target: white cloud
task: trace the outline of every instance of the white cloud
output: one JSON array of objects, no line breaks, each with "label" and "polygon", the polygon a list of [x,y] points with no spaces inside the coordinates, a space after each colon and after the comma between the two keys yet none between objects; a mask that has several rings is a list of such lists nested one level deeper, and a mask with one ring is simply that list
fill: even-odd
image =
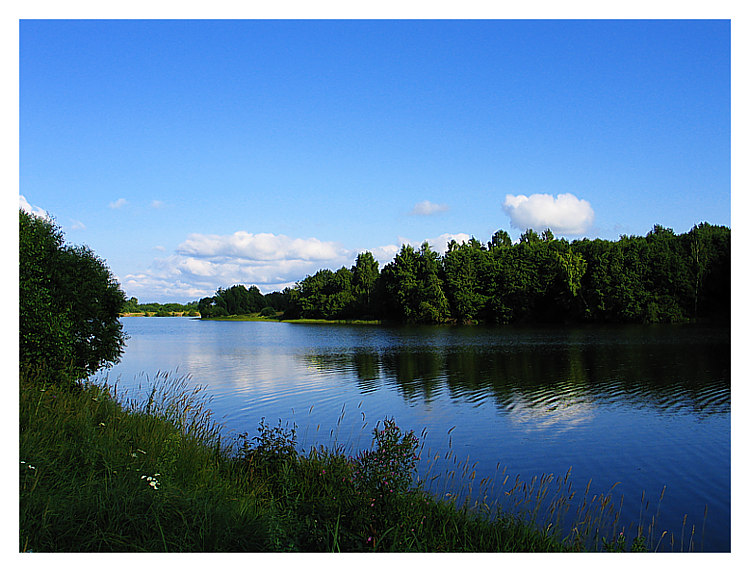
[{"label": "white cloud", "polygon": [[[134,296],[143,301],[189,301],[213,295],[219,287],[229,287],[236,284],[255,285],[264,293],[281,290],[322,269],[335,270],[343,266],[352,267],[359,253],[369,250],[382,268],[392,261],[402,246],[393,244],[365,249],[347,249],[338,243],[322,241],[316,238],[304,239],[266,233],[255,234],[241,231],[230,235],[191,234],[170,256],[155,259],[145,272],[123,276],[121,283],[128,297]],[[470,235],[462,233],[452,234],[447,233],[427,240],[434,250],[442,254],[452,239],[462,242],[471,239]],[[417,249],[424,240],[416,242],[401,239],[401,243],[410,243]]]},{"label": "white cloud", "polygon": [[[456,240],[459,244],[464,242],[468,242],[472,237],[471,235],[464,233],[444,233],[437,237],[424,239],[420,241],[416,241],[403,237],[399,237],[400,244],[408,244],[418,250],[424,242],[428,242],[432,250],[442,255],[446,252],[448,243],[452,240]],[[395,249],[391,258],[399,251],[401,247],[392,246],[391,248]]]},{"label": "white cloud", "polygon": [[19,195],[19,207],[26,212],[32,214],[39,216],[43,218],[50,219],[50,215],[42,208],[34,205],[31,205],[23,195]]},{"label": "white cloud", "polygon": [[449,207],[447,205],[431,203],[428,199],[420,202],[415,205],[410,213],[408,213],[412,215],[427,216],[435,214],[449,210]]},{"label": "white cloud", "polygon": [[71,230],[85,230],[86,228],[85,224],[83,222],[76,220],[73,219],[72,222]]},{"label": "white cloud", "polygon": [[166,300],[193,299],[213,295],[218,287],[228,287],[236,284],[255,285],[264,293],[281,290],[294,284],[306,276],[324,268],[333,269],[352,265],[358,252],[345,249],[337,243],[322,241],[316,238],[304,239],[266,233],[256,234],[240,231],[230,235],[214,235],[192,234],[178,246],[174,255],[154,260],[147,272],[126,275],[122,282],[127,295],[145,299],[156,297]]},{"label": "white cloud", "polygon": [[555,197],[549,194],[515,195],[507,194],[502,208],[509,217],[513,227],[523,230],[530,228],[539,231],[549,228],[556,234],[571,235],[582,235],[590,228],[594,220],[594,212],[589,202],[578,198],[569,193],[559,194]]},{"label": "white cloud", "polygon": [[295,260],[316,261],[338,260],[348,257],[350,253],[338,243],[321,241],[316,238],[302,239],[268,233],[255,234],[242,231],[238,231],[231,235],[213,235],[191,234],[186,241],[179,245],[177,249],[179,255],[204,258],[221,258],[226,257],[243,259],[251,261]]},{"label": "white cloud", "polygon": [[433,251],[437,252],[442,255],[446,252],[448,243],[452,240],[456,240],[456,242],[460,244],[468,241],[473,237],[465,233],[449,234],[451,233],[445,233],[435,238],[427,239],[427,241],[430,245]]},{"label": "white cloud", "polygon": [[118,209],[122,207],[127,204],[127,200],[123,198],[120,198],[115,201],[109,203],[109,207],[113,209]]},{"label": "white cloud", "polygon": [[151,207],[154,208],[159,208],[163,207],[165,203],[163,201],[157,200],[153,200],[151,203]]}]

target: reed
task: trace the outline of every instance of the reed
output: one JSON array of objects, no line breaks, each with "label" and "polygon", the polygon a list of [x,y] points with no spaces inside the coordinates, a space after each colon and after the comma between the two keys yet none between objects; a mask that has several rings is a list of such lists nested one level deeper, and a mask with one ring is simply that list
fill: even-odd
[{"label": "reed", "polygon": [[[210,400],[185,377],[159,372],[152,377],[146,376],[135,397],[104,381],[64,390],[35,377],[20,376],[20,551],[146,551],[150,552],[231,551],[528,551],[641,549],[639,544],[624,545],[618,520],[621,506],[612,501],[614,488],[605,495],[573,492],[570,471],[563,476],[543,475],[526,482],[497,465],[496,476],[477,479],[477,464],[453,451],[451,427],[446,452],[426,450],[427,428],[418,435],[385,418],[372,425],[357,405],[357,423],[345,423],[346,406],[342,407],[336,425],[328,429],[326,445],[313,445],[307,428],[305,447],[299,446],[297,425],[271,425],[261,419],[256,436],[222,437],[222,429],[210,416]],[[687,538],[680,540],[680,548],[693,548],[694,526]],[[655,520],[648,530],[638,529],[638,538],[655,531]],[[318,425],[314,437],[322,435]]]}]

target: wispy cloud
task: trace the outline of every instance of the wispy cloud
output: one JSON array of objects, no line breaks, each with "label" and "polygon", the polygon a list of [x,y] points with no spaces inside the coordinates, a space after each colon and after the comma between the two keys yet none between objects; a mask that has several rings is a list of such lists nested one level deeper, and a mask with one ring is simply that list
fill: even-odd
[{"label": "wispy cloud", "polygon": [[151,207],[157,209],[162,207],[166,204],[162,201],[160,200],[153,200],[151,203]]},{"label": "wispy cloud", "polygon": [[48,219],[52,217],[43,209],[35,205],[31,205],[23,195],[19,195],[19,207],[26,212],[32,214]]},{"label": "wispy cloud", "polygon": [[72,220],[72,224],[70,228],[72,230],[85,230],[86,228],[85,224],[83,222],[73,219]]},{"label": "wispy cloud", "polygon": [[512,226],[521,230],[531,228],[535,230],[543,230],[549,227],[554,233],[566,235],[582,235],[592,226],[594,219],[594,212],[589,202],[578,198],[569,192],[555,196],[549,194],[515,195],[507,194],[502,208],[510,219]]},{"label": "wispy cloud", "polygon": [[123,198],[118,198],[117,200],[109,203],[109,207],[113,209],[118,209],[122,207],[127,204],[127,200]]},{"label": "wispy cloud", "polygon": [[424,200],[416,204],[410,212],[411,215],[428,216],[440,213],[449,210],[449,206],[442,204],[435,204],[428,200]]}]

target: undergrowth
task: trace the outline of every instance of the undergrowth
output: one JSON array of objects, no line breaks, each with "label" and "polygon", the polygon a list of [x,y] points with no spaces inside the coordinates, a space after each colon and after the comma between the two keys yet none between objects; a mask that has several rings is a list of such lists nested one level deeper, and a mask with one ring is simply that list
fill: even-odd
[{"label": "undergrowth", "polygon": [[[24,552],[243,552],[276,551],[545,552],[589,549],[581,535],[563,535],[557,527],[541,527],[518,511],[514,513],[485,505],[471,505],[428,494],[415,476],[420,450],[418,438],[387,417],[375,426],[371,448],[349,454],[340,446],[314,448],[300,453],[294,426],[271,426],[263,419],[254,438],[244,433],[232,442],[223,441],[199,389],[188,389],[185,378],[175,380],[159,372],[147,400],[136,402],[120,398],[114,385],[87,383],[71,389],[46,384],[43,375],[22,374],[20,380],[19,551]],[[614,530],[596,546],[604,550],[644,550],[643,536],[627,539]]]}]

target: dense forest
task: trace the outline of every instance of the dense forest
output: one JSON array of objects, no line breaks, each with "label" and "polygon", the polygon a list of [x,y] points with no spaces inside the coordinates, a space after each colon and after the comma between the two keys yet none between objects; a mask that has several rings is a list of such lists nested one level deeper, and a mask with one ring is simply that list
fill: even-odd
[{"label": "dense forest", "polygon": [[672,323],[694,321],[728,322],[730,318],[730,228],[703,223],[678,236],[673,230],[657,225],[645,236],[622,236],[617,241],[581,239],[572,242],[554,237],[549,229],[540,234],[528,229],[515,244],[506,231],[498,230],[486,245],[473,238],[464,243],[451,242],[442,256],[425,243],[418,249],[406,244],[389,264],[381,270],[370,251],[359,254],[353,267],[319,271],[298,282],[295,287],[263,296],[256,286],[236,285],[201,300],[197,306],[202,317],[260,313],[269,317],[283,312],[284,319],[301,318],[344,320],[351,319],[375,319],[404,323],[488,323],[492,324],[593,322],[616,323]]}]

